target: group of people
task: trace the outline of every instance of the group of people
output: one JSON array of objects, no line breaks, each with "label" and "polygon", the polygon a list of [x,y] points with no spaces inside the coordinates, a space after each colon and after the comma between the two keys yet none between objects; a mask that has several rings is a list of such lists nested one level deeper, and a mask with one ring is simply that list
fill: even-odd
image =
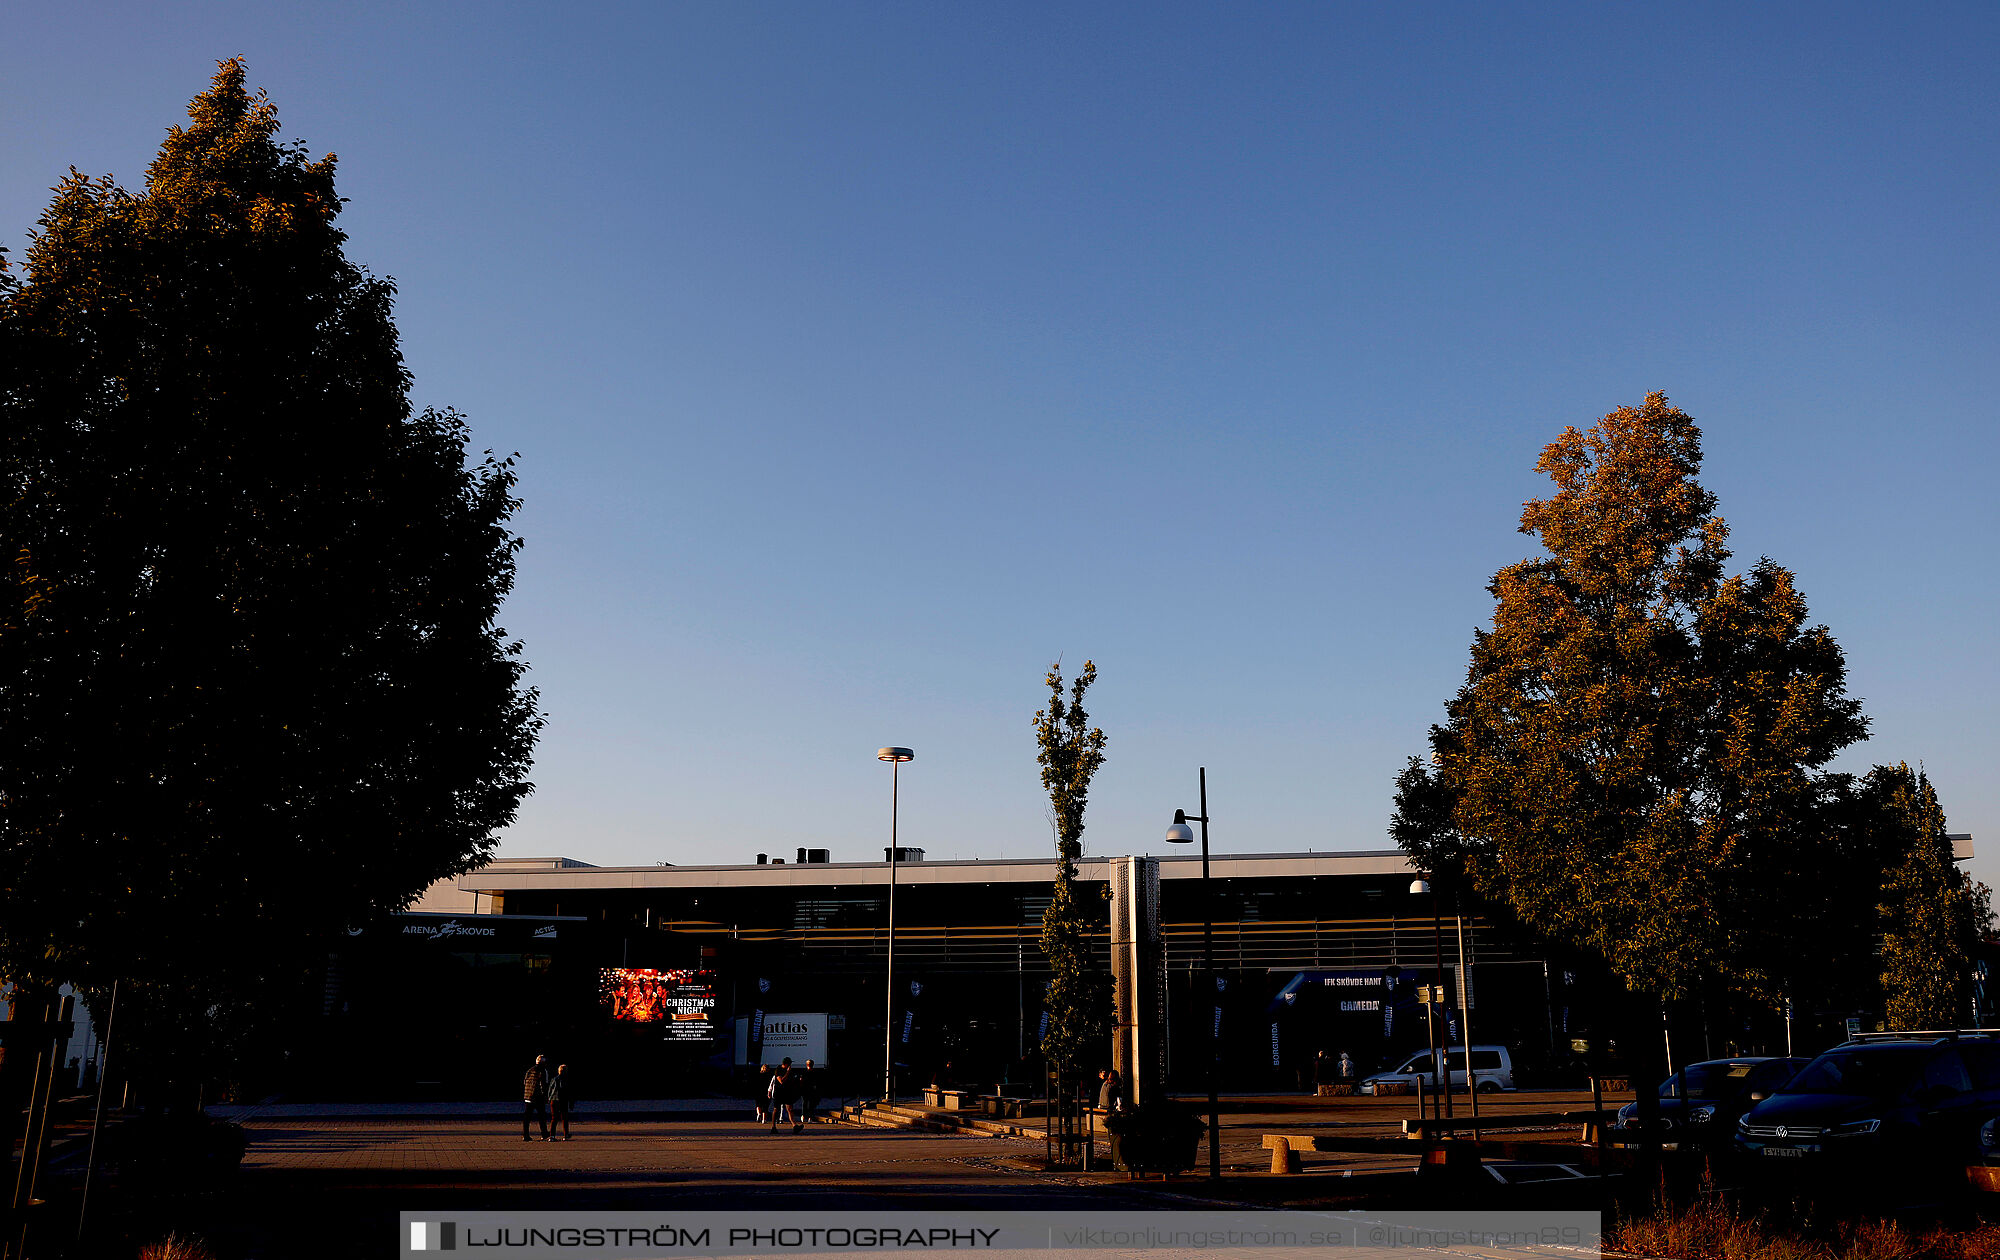
[{"label": "group of people", "polygon": [[790,1058],[786,1056],[774,1071],[770,1065],[761,1065],[756,1102],[756,1118],[758,1123],[769,1121],[771,1133],[778,1130],[781,1116],[792,1124],[794,1133],[802,1132],[805,1124],[814,1118],[820,1101],[822,1085],[819,1070],[810,1058],[800,1067],[795,1067]]},{"label": "group of people", "polygon": [[1317,1092],[1323,1091],[1332,1086],[1353,1084],[1357,1075],[1355,1062],[1347,1051],[1341,1051],[1336,1060],[1326,1049],[1320,1049],[1316,1054],[1312,1070],[1312,1079]]},{"label": "group of people", "polygon": [[538,1120],[542,1139],[546,1141],[554,1140],[553,1130],[560,1127],[562,1141],[570,1140],[570,1114],[565,1064],[549,1069],[547,1055],[538,1055],[533,1064],[526,1072],[523,1083],[523,1141],[533,1141],[531,1128]]}]

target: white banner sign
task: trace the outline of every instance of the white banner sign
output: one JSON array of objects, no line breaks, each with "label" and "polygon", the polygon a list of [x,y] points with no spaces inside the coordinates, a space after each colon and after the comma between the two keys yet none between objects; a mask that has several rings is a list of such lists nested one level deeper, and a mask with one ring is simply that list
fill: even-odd
[{"label": "white banner sign", "polygon": [[826,1012],[784,1013],[763,1013],[761,1047],[757,1058],[760,1063],[775,1065],[789,1057],[796,1066],[811,1058],[820,1067],[828,1062],[827,1040],[828,1016]]}]

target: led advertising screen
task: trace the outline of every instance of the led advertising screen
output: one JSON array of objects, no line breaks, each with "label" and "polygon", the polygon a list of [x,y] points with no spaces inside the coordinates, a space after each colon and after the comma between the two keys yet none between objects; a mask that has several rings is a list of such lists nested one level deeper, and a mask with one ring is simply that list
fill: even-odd
[{"label": "led advertising screen", "polygon": [[600,970],[600,1001],[614,1021],[660,1025],[668,1041],[707,1041],[716,1035],[716,983],[714,973],[700,970],[662,970],[646,968],[607,968]]}]

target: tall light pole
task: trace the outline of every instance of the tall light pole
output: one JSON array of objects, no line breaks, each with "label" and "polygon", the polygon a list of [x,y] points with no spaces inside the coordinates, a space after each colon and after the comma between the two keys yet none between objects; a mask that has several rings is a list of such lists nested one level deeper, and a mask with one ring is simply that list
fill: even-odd
[{"label": "tall light pole", "polygon": [[[1448,1017],[1449,1005],[1444,999],[1445,988],[1440,909],[1434,885],[1426,877],[1420,876],[1409,885],[1411,895],[1430,894],[1433,902],[1434,949],[1435,954],[1434,985],[1431,995],[1435,1003],[1443,1005]],[[1449,1022],[1444,1029],[1443,1046],[1434,1049],[1432,1056],[1434,1082],[1439,1082],[1438,1095],[1435,1104],[1439,1120],[1448,1119],[1452,1114],[1451,1087],[1449,1061]],[[1427,1031],[1432,1028],[1433,1006],[1427,1003],[1425,1010]],[[1470,1063],[1470,1046],[1466,1047],[1468,1070]],[[1439,1066],[1440,1056],[1445,1061],[1441,1072]]]},{"label": "tall light pole", "polygon": [[1471,983],[1462,904],[1455,892],[1455,913],[1459,963],[1458,981],[1461,1037],[1465,1048],[1468,1091],[1475,1141],[1481,1140],[1478,1083],[1473,1063],[1474,1040],[1471,1028],[1469,999]]},{"label": "tall light pole", "polygon": [[[1169,843],[1191,843],[1196,838],[1188,823],[1191,819],[1201,824],[1200,836],[1202,860],[1201,882],[1204,920],[1203,989],[1211,1002],[1216,1001],[1213,944],[1213,904],[1209,879],[1208,807],[1206,801],[1205,771],[1205,766],[1199,770],[1200,810],[1199,815],[1191,816],[1178,809],[1165,837]],[[1218,1038],[1219,1008],[1212,1008],[1205,1018],[1209,1047],[1205,1062],[1205,1074],[1208,1091],[1208,1127],[1209,1177],[1220,1179],[1219,1114],[1216,1068],[1219,1051]]]},{"label": "tall light pole", "polygon": [[913,750],[903,747],[886,747],[878,749],[878,760],[892,763],[892,837],[888,853],[887,945],[887,968],[885,982],[885,1068],[883,1100],[893,1103],[893,1061],[895,1037],[894,1004],[894,906],[898,850],[899,780],[900,764],[914,759]]}]

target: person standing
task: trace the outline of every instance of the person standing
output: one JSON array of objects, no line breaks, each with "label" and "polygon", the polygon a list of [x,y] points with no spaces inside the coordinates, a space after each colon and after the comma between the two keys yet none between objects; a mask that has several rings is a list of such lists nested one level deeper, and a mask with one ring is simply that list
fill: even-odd
[{"label": "person standing", "polygon": [[754,1114],[754,1123],[762,1124],[766,1119],[772,1085],[771,1069],[768,1064],[760,1064],[753,1094]]},{"label": "person standing", "polygon": [[800,1102],[802,1115],[801,1124],[815,1120],[816,1111],[821,1099],[821,1075],[813,1060],[807,1059],[799,1075]]},{"label": "person standing", "polygon": [[1355,1065],[1351,1055],[1344,1050],[1339,1054],[1338,1069],[1341,1084],[1352,1085],[1356,1074]]},{"label": "person standing", "polygon": [[570,1102],[566,1077],[566,1065],[558,1064],[547,1084],[547,1094],[550,1112],[549,1125],[552,1132],[560,1127],[561,1140],[570,1141]]},{"label": "person standing", "polygon": [[549,1140],[549,1120],[547,1112],[548,1088],[547,1057],[539,1054],[524,1076],[522,1088],[523,1106],[523,1141],[532,1141],[531,1125],[538,1120],[543,1140]]},{"label": "person standing", "polygon": [[1101,1084],[1098,1099],[1098,1109],[1107,1115],[1123,1109],[1123,1088],[1121,1076],[1115,1069],[1107,1069],[1100,1073]]},{"label": "person standing", "polygon": [[1330,1087],[1335,1083],[1334,1074],[1335,1070],[1334,1062],[1326,1049],[1322,1048],[1316,1054],[1313,1067],[1313,1079],[1315,1095],[1324,1095],[1330,1093]]}]

